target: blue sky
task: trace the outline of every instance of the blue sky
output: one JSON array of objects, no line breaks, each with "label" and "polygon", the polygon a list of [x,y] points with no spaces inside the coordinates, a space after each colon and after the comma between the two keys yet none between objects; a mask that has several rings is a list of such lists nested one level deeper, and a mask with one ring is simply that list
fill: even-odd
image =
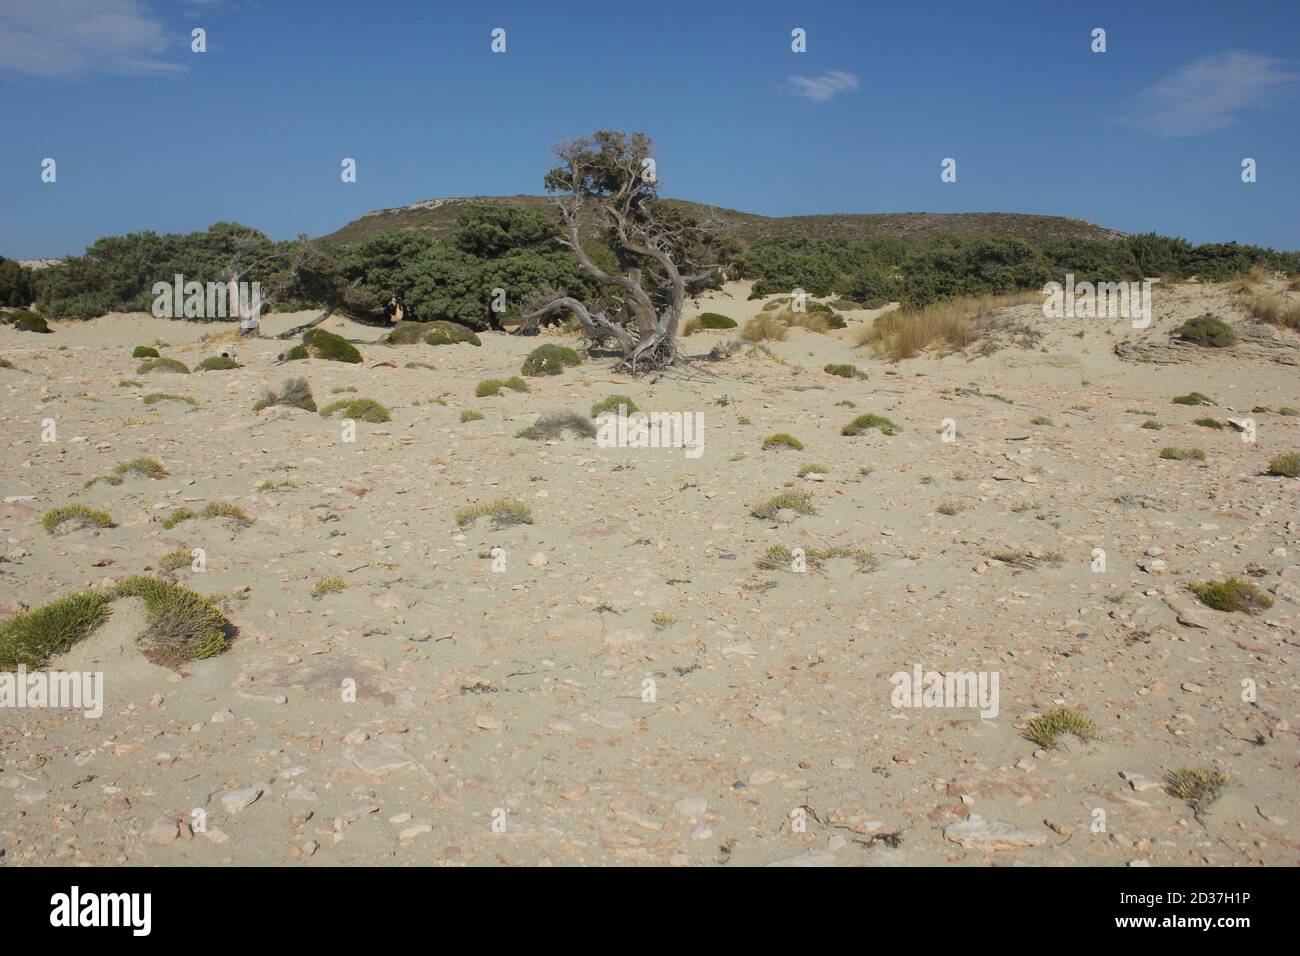
[{"label": "blue sky", "polygon": [[[138,230],[190,231],[224,218],[256,226],[277,239],[327,232],[369,210],[443,196],[539,193],[553,142],[604,128],[645,131],[654,138],[662,193],[770,215],[837,212],[1004,211],[1075,216],[1118,229],[1300,249],[1300,3],[1259,0],[1247,6],[1214,2],[801,2],[771,0],[446,2],[433,0],[0,0],[0,95],[5,103],[0,161],[0,256],[30,258],[78,253],[98,236]],[[207,30],[207,53],[190,52],[192,28]],[[340,181],[342,158],[357,159],[357,183]],[[1242,158],[1257,160],[1258,182],[1241,183]],[[957,182],[940,182],[940,161],[957,159]],[[40,182],[43,158],[57,160],[57,183]],[[807,29],[807,53],[790,51],[794,27]],[[1094,27],[1107,29],[1107,52],[1089,50]],[[492,54],[490,32],[506,29],[506,53]]]}]

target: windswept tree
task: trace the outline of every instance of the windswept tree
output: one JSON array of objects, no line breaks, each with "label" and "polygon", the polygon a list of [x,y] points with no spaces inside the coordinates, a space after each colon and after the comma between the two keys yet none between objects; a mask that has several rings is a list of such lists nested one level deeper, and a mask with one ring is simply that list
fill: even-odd
[{"label": "windswept tree", "polygon": [[[531,310],[524,318],[525,325],[551,312],[562,311],[577,315],[589,339],[599,343],[615,342],[624,357],[623,364],[634,373],[672,365],[678,361],[676,338],[685,301],[715,270],[707,263],[720,245],[715,226],[659,201],[650,139],[645,134],[601,131],[589,137],[561,143],[554,149],[560,163],[545,176],[545,188],[554,195],[561,215],[561,244],[573,251],[582,274],[599,289],[612,291],[617,310],[608,309],[609,296],[598,302],[584,302],[571,294],[559,295]],[[601,228],[615,256],[612,264],[599,264],[580,239],[580,227],[591,222]]]}]

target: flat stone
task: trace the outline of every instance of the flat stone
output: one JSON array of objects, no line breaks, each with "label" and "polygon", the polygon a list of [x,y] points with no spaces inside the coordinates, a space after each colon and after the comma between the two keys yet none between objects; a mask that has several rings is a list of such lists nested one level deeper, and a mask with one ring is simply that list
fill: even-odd
[{"label": "flat stone", "polygon": [[1041,845],[1047,841],[1046,833],[1024,830],[1004,821],[988,820],[973,816],[970,819],[949,825],[944,830],[945,839],[969,849],[988,851],[1012,850]]}]

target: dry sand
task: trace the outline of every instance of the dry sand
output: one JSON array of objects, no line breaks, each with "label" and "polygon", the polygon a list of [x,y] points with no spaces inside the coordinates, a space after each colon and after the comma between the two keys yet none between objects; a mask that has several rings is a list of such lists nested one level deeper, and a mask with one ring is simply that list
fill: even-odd
[{"label": "dry sand", "polygon": [[[796,329],[785,342],[677,373],[630,380],[602,358],[499,398],[474,398],[478,380],[513,375],[538,340],[485,334],[483,347],[378,346],[380,330],[333,318],[324,327],[359,341],[363,366],[310,360],[276,366],[284,341],[239,342],[237,371],[138,376],[130,347],[162,339],[188,365],[219,350],[199,340],[215,327],[118,314],[36,335],[0,328],[0,412],[9,449],[0,472],[0,591],[10,613],[83,587],[151,571],[165,552],[204,548],[207,572],[179,571],[177,580],[206,594],[238,594],[223,606],[239,633],[226,655],[173,672],[146,662],[133,645],[144,619],[137,601],[116,601],[110,623],[52,667],[104,670],[108,704],[99,720],[58,710],[0,710],[0,864],[376,864],[1247,865],[1300,863],[1296,736],[1300,527],[1300,481],[1260,475],[1271,456],[1300,449],[1300,419],[1250,409],[1300,405],[1300,336],[1246,323],[1222,286],[1157,288],[1153,327],[1134,333],[1123,320],[1045,320],[1033,304],[1010,313],[1044,334],[1037,347],[888,364],[851,345],[853,326],[826,336]],[[704,456],[513,437],[542,410],[578,410],[617,391],[649,410],[704,412]],[[891,674],[924,670],[997,672],[1001,713],[891,707]],[[304,374],[322,406],[348,385],[394,410],[390,424],[358,424],[355,443],[341,441],[342,423],[299,410],[250,411],[261,389]],[[810,574],[758,570],[754,563],[775,544],[864,547],[880,560],[869,574],[842,560]],[[1249,573],[1276,601],[1260,616],[1213,612],[1187,593],[1187,582]],[[1206,763],[1229,772],[1229,788],[1201,819],[1158,785],[1166,770]],[[1028,719],[1061,703],[1088,714],[1102,736],[1044,751],[1021,735]],[[1237,321],[1245,340],[1230,351],[1167,346],[1173,326],[1208,309]],[[455,509],[504,495],[532,505],[534,525],[457,528]],[[39,524],[44,510],[73,500],[110,510],[115,527],[50,537]],[[243,531],[217,519],[161,527],[168,510],[218,500],[238,504],[257,520]],[[788,486],[811,494],[818,514],[759,520],[749,510]],[[140,455],[161,459],[170,477],[81,486]],[[1062,565],[1022,571],[986,557],[1005,548],[1062,555]],[[762,306],[734,285],[699,306],[744,319]],[[840,427],[865,411],[892,417],[901,433],[842,437]],[[1258,442],[1191,424],[1205,415],[1256,419]],[[762,451],[762,438],[783,430],[799,437],[805,451]],[[1202,446],[1206,462],[1160,461],[1164,445]],[[1219,408],[1173,406],[1169,398],[1196,389],[1219,400]],[[855,362],[870,378],[850,381],[823,373],[826,362]],[[731,334],[705,332],[683,340],[687,354],[702,353]],[[152,390],[190,394],[199,404],[140,402]],[[313,599],[312,583],[334,574],[347,589]],[[269,318],[268,334],[304,321],[302,315]],[[829,468],[815,480],[794,476],[808,462]],[[41,442],[42,420],[56,421],[58,442]],[[956,421],[958,441],[939,440],[945,418]],[[1094,548],[1106,550],[1106,572],[1092,571]],[[458,422],[464,408],[483,410],[485,421]],[[483,554],[505,548],[503,574]],[[268,479],[298,486],[258,492]]]}]

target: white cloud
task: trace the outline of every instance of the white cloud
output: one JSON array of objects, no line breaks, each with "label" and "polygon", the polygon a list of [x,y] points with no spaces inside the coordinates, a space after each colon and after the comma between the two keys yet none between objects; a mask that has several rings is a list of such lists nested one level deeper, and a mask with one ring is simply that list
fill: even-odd
[{"label": "white cloud", "polygon": [[856,75],[842,71],[831,71],[819,76],[790,76],[789,80],[796,94],[816,102],[824,102],[841,93],[858,89],[859,81]]},{"label": "white cloud", "polygon": [[1162,136],[1189,136],[1216,131],[1234,125],[1239,111],[1260,104],[1269,92],[1300,77],[1288,69],[1285,62],[1268,56],[1240,51],[1228,51],[1199,59],[1179,69],[1139,94],[1126,122]]},{"label": "white cloud", "polygon": [[141,0],[6,0],[0,7],[0,70],[44,77],[101,73],[159,73],[179,71],[183,67],[160,58],[169,45],[168,35],[161,21],[149,15]]}]

